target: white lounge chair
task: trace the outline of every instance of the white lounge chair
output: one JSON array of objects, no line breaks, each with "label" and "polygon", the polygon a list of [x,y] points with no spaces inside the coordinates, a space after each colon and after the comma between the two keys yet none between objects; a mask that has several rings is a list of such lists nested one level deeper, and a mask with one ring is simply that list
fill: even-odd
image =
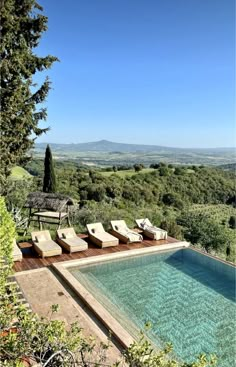
[{"label": "white lounge chair", "polygon": [[97,245],[103,248],[106,247],[117,246],[119,243],[118,239],[109,233],[105,231],[102,224],[100,223],[95,223],[91,224],[87,224],[86,226],[88,231],[89,237],[90,240]]},{"label": "white lounge chair", "polygon": [[138,233],[128,228],[124,220],[118,220],[116,221],[111,221],[112,230],[112,234],[116,237],[119,238],[122,242],[127,243],[138,242],[142,242],[143,240],[143,236]]},{"label": "white lounge chair", "polygon": [[143,234],[147,237],[154,240],[158,240],[167,239],[167,231],[152,225],[148,218],[144,218],[146,219],[137,219],[136,221],[138,228],[143,230]]},{"label": "white lounge chair", "polygon": [[50,232],[47,230],[43,230],[45,231],[41,231],[33,232],[31,233],[33,244],[34,244],[34,248],[36,251],[42,258],[47,257],[53,256],[60,255],[62,254],[62,250],[60,246],[54,241],[51,238]]},{"label": "white lounge chair", "polygon": [[13,243],[13,259],[14,263],[16,261],[21,261],[23,256],[22,257],[22,253],[16,242],[16,240],[14,240]]},{"label": "white lounge chair", "polygon": [[57,230],[57,242],[64,248],[71,253],[74,252],[83,251],[88,249],[88,245],[87,242],[77,236],[74,230],[74,228],[64,228],[66,229],[61,229]]}]

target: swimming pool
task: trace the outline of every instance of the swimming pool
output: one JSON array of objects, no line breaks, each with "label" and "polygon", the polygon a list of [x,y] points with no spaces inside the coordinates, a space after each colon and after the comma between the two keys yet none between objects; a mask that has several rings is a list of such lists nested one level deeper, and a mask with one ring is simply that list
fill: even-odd
[{"label": "swimming pool", "polygon": [[77,268],[69,268],[71,273],[124,327],[132,335],[137,336],[138,331],[143,328],[145,323],[150,322],[152,326],[151,330],[147,331],[147,335],[155,345],[162,346],[167,342],[171,342],[174,347],[174,353],[177,358],[186,361],[192,361],[199,353],[217,353],[219,366],[224,367],[233,366],[235,357],[235,315],[236,311],[235,302],[235,268],[229,265],[191,249],[181,249],[162,253],[155,253],[104,262]]}]

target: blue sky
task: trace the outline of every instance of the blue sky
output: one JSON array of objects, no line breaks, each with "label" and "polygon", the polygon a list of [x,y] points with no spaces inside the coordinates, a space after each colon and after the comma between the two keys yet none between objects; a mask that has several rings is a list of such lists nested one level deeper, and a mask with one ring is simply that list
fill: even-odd
[{"label": "blue sky", "polygon": [[49,53],[56,56],[60,59],[47,74],[52,82],[52,89],[46,103],[48,110],[47,124],[51,126],[51,131],[36,141],[41,142],[76,143],[104,139],[119,142],[152,144],[183,147],[226,147],[235,145],[234,116],[234,0],[83,0],[51,1],[39,0],[49,20],[48,30],[44,35],[37,51],[42,56]]}]

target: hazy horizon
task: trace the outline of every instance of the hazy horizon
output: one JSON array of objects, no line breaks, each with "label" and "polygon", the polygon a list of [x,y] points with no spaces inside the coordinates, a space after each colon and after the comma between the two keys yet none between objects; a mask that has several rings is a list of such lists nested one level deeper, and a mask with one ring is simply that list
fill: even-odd
[{"label": "hazy horizon", "polygon": [[187,149],[236,149],[236,147],[234,146],[225,147],[227,146],[204,147],[200,147],[198,146],[192,147],[194,146],[188,147],[174,146],[169,146],[158,144],[151,144],[137,143],[133,143],[121,141],[113,141],[105,139],[100,139],[102,140],[92,141],[88,141],[72,142],[68,143],[60,142],[54,142],[44,141],[38,142],[40,141],[36,141],[36,144],[47,144],[51,145],[55,144],[70,145],[85,144],[89,144],[103,142],[107,142],[116,144],[120,144],[135,145],[154,146],[166,148],[170,148]]}]

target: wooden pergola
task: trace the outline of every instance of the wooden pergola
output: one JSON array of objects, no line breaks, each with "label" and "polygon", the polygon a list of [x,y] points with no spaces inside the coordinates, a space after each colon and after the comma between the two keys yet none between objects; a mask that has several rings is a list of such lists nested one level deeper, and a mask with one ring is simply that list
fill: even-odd
[{"label": "wooden pergola", "polygon": [[34,192],[29,194],[25,203],[24,207],[29,209],[29,214],[28,223],[26,231],[32,221],[38,222],[39,228],[41,230],[44,223],[57,225],[59,230],[61,225],[62,221],[66,220],[69,227],[71,226],[70,222],[69,211],[69,206],[74,205],[73,201],[70,197],[57,193]]}]

